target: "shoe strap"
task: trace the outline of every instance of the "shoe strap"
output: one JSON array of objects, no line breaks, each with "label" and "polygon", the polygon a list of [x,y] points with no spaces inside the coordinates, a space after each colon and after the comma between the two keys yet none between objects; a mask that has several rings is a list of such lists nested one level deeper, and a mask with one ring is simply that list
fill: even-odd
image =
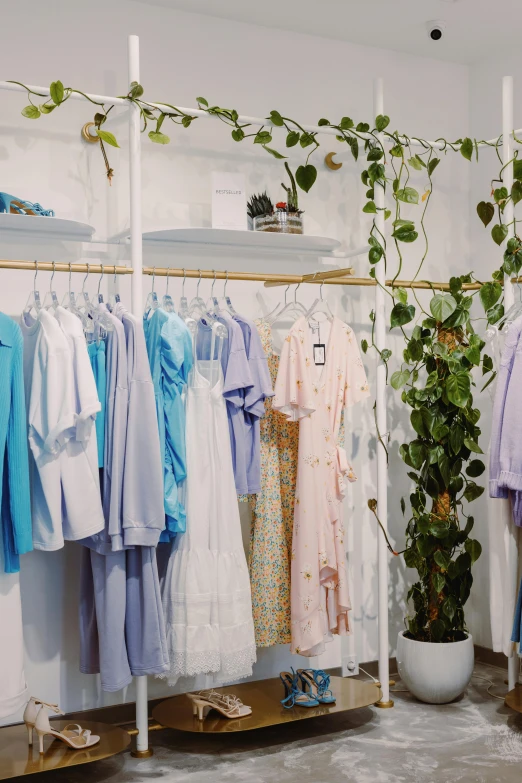
[{"label": "shoe strap", "polygon": [[65,714],[59,707],[57,704],[53,704],[47,703],[41,700],[31,696],[30,701],[33,701],[36,705],[40,705],[48,709],[53,711],[57,714]]}]

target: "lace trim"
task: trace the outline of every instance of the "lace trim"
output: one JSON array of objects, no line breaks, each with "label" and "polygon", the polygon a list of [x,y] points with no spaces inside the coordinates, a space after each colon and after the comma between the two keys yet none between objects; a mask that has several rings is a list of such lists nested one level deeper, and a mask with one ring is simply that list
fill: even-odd
[{"label": "lace trim", "polygon": [[197,652],[171,651],[170,656],[170,669],[157,675],[158,679],[176,680],[180,677],[192,677],[202,674],[216,674],[216,681],[224,685],[251,676],[253,665],[256,661],[256,648],[254,644],[243,649],[224,655],[216,651]]}]

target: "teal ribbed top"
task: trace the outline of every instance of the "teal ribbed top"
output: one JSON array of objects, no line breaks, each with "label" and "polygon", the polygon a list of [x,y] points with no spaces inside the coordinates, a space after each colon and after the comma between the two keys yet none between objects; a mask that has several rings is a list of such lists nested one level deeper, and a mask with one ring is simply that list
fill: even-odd
[{"label": "teal ribbed top", "polygon": [[19,555],[32,550],[32,529],[29,478],[27,425],[23,377],[23,338],[19,326],[9,317],[0,312],[0,500],[2,537],[6,572],[14,573],[20,570]]}]

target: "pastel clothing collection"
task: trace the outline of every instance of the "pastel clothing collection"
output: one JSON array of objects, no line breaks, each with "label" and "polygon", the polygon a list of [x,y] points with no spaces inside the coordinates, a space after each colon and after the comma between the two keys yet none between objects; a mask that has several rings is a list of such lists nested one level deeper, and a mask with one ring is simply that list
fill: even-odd
[{"label": "pastel clothing collection", "polygon": [[[280,644],[286,644],[291,641],[290,584],[291,551],[298,450],[299,424],[289,420],[281,413],[273,408],[271,397],[267,396],[264,402],[265,414],[260,420],[260,446],[261,492],[250,498],[252,516],[249,563],[256,644],[259,648]],[[275,386],[279,365],[279,357],[273,349],[271,328],[265,320],[258,320],[256,325],[267,361],[272,383]]]},{"label": "pastel clothing collection", "polygon": [[97,392],[98,398],[101,406],[100,410],[96,415],[96,436],[98,455],[98,467],[103,469],[104,463],[105,431],[106,400],[106,362],[105,341],[99,340],[88,344],[87,348]]},{"label": "pastel clothing collection", "polygon": [[192,337],[185,323],[177,314],[159,307],[150,311],[144,318],[144,328],[148,355],[154,389],[160,441],[160,449],[163,459],[165,527],[160,536],[160,541],[170,541],[177,533],[186,531],[186,512],[180,500],[180,488],[186,477],[185,412],[184,393],[193,361],[192,356]]},{"label": "pastel clothing collection", "polygon": [[221,362],[221,340],[216,338],[217,325],[213,325],[208,360],[196,359],[187,388],[187,471],[186,493],[187,531],[174,539],[166,573],[161,586],[170,659],[169,682],[175,683],[180,677],[208,676],[204,686],[232,682],[251,675],[256,656],[249,576],[242,540],[234,477]]},{"label": "pastel clothing collection", "polygon": [[275,391],[274,406],[292,421],[299,421],[299,451],[292,548],[291,585],[291,600],[292,652],[310,657],[321,654],[333,634],[346,634],[348,630],[348,613],[350,605],[346,572],[342,502],[347,481],[354,481],[356,477],[338,440],[342,409],[369,396],[368,384],[354,333],[350,327],[337,318],[333,318],[323,366],[315,366],[313,344],[308,323],[304,317],[296,321],[284,343]]}]

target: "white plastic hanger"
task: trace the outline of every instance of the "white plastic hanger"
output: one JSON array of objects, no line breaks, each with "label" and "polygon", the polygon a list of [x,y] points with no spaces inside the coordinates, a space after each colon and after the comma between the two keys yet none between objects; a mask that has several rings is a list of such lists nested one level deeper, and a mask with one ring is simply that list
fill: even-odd
[{"label": "white plastic hanger", "polygon": [[196,295],[190,303],[189,307],[189,311],[190,315],[199,315],[206,311],[206,304],[204,300],[199,296],[199,288],[201,283],[202,277],[201,269],[198,269],[200,276],[197,285],[196,291]]},{"label": "white plastic hanger", "polygon": [[32,313],[33,309],[35,311],[35,315],[38,316],[38,314],[42,308],[39,291],[36,288],[36,283],[38,272],[38,262],[39,261],[35,260],[35,272],[33,284],[33,289],[30,294],[25,307],[24,306],[23,315],[26,316]]},{"label": "white plastic hanger", "polygon": [[116,290],[117,286],[116,280],[117,280],[116,268],[114,269],[113,286],[113,292],[110,294],[108,304],[109,309],[112,310],[116,304],[117,304],[121,301],[119,293],[118,294]]},{"label": "white plastic hanger", "polygon": [[192,335],[194,344],[194,339],[197,328],[197,322],[190,314],[188,305],[188,301],[185,295],[185,287],[186,277],[185,268],[183,268],[183,272],[182,295],[180,299],[179,315],[185,323]]},{"label": "white plastic hanger", "polygon": [[216,281],[216,271],[212,270],[214,273],[214,277],[211,288],[210,297],[206,304],[206,309],[215,315],[219,313],[220,308],[218,299],[213,295],[214,288]]},{"label": "white plastic hanger", "polygon": [[72,264],[69,261],[69,271],[68,290],[64,296],[62,302],[62,306],[78,317],[82,321],[82,325],[85,332],[92,331],[93,324],[91,320],[87,318],[87,316],[78,309],[74,292],[71,291]]},{"label": "white plastic hanger", "polygon": [[169,289],[169,278],[170,266],[167,270],[167,276],[166,291],[163,297],[162,304],[163,309],[167,312],[175,312],[175,307],[174,302],[172,298],[168,293]]},{"label": "white plastic hanger", "polygon": [[522,292],[519,284],[517,282],[517,286],[519,294],[519,300],[514,302],[513,304],[504,315],[494,326],[498,329],[504,324],[508,326],[520,315],[522,315]]},{"label": "white plastic hanger", "polygon": [[321,281],[320,288],[320,293],[319,298],[316,299],[308,311],[306,312],[305,317],[309,321],[313,315],[314,317],[321,313],[325,315],[327,319],[331,322],[333,320],[334,316],[327,301],[322,296],[323,283]]},{"label": "white plastic hanger", "polygon": [[51,276],[49,289],[44,299],[43,305],[43,309],[50,310],[52,307],[55,311],[59,305],[58,297],[55,290],[53,290],[52,285],[55,273],[55,261],[52,262],[53,268],[52,274]]},{"label": "white plastic hanger", "polygon": [[228,282],[228,272],[229,271],[225,270],[225,274],[226,276],[223,291],[223,295],[220,302],[225,302],[226,308],[232,316],[236,316],[237,312],[233,306],[230,297],[226,295],[226,290]]},{"label": "white plastic hanger", "polygon": [[282,319],[283,317],[288,316],[294,317],[294,321],[307,313],[306,309],[303,304],[297,301],[297,292],[301,284],[300,282],[296,287],[294,294],[294,299],[287,304],[286,303],[286,294],[287,288],[285,292],[285,305],[282,310],[281,310],[269,319],[266,319],[271,327],[277,321]]},{"label": "white plastic hanger", "polygon": [[148,318],[151,311],[158,309],[159,305],[157,294],[154,289],[155,287],[155,267],[153,267],[152,282],[152,287],[151,291],[148,295],[145,305],[144,314],[144,318]]}]

